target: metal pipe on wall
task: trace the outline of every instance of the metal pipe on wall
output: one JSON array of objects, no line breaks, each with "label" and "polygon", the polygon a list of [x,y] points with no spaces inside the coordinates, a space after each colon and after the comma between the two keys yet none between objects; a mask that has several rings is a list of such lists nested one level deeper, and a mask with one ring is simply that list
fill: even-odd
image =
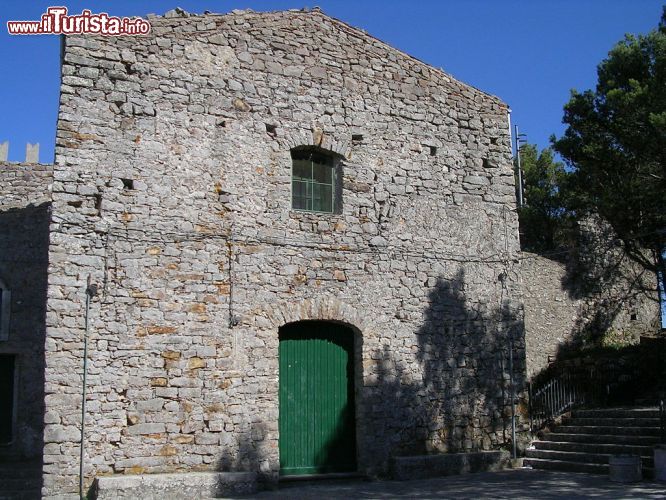
[{"label": "metal pipe on wall", "polygon": [[90,304],[92,299],[97,293],[97,284],[91,284],[91,276],[89,275],[87,281],[85,307],[85,319],[83,365],[83,377],[82,398],[80,448],[79,486],[79,495],[81,499],[87,498],[83,491],[84,473],[84,446],[85,424],[87,389],[87,372],[88,350],[89,320]]}]

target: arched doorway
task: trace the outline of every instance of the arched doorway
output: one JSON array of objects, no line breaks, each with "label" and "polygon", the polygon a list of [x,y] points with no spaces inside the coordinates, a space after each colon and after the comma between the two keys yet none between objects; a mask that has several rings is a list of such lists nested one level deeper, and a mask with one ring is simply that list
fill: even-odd
[{"label": "arched doorway", "polygon": [[279,334],[279,425],[280,476],[348,472],[356,471],[356,443],[354,387],[354,333],[350,328],[337,323],[322,321],[301,321],[280,327]]}]

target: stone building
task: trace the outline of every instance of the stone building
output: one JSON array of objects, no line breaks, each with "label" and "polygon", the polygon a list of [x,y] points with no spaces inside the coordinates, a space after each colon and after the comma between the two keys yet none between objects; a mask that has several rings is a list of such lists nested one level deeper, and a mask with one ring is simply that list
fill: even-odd
[{"label": "stone building", "polygon": [[[392,456],[496,449],[509,443],[508,347],[513,340],[516,384],[521,387],[526,372],[518,268],[519,249],[507,107],[503,102],[407,55],[317,10],[267,13],[237,12],[225,15],[190,15],[179,10],[153,19],[149,36],[107,37],[71,36],[64,39],[61,94],[51,200],[48,282],[45,317],[44,362],[43,495],[48,496],[77,492],[87,281],[97,286],[88,315],[87,397],[84,469],[86,486],[97,476],[192,470],[254,470],[270,481],[282,474],[358,471],[373,475],[387,474]],[[45,279],[44,243],[34,257]],[[2,267],[2,280],[10,288],[17,277]],[[34,174],[50,167],[22,167]]]},{"label": "stone building", "polygon": [[585,356],[584,349],[591,346],[619,348],[639,344],[642,338],[662,336],[657,276],[627,256],[610,225],[595,217],[577,222],[576,244],[567,254],[559,253],[558,260],[523,251],[521,261],[522,296],[525,312],[524,317],[527,374],[530,379],[562,357],[570,357],[576,353]]},{"label": "stone building", "polygon": [[[43,494],[48,497],[78,492],[87,290],[90,294],[84,470],[86,487],[99,476],[184,471],[252,471],[272,482],[280,475],[356,471],[371,475],[390,475],[392,457],[429,453],[488,450],[510,446],[509,346],[513,344],[514,382],[520,391],[526,378],[547,365],[549,357],[590,324],[638,335],[658,327],[658,304],[635,292],[655,280],[626,265],[620,278],[584,273],[605,267],[592,263],[583,270],[519,251],[507,106],[496,98],[467,85],[319,11],[191,15],[178,10],[151,19],[152,34],[138,37],[69,37],[64,40],[55,165],[40,165],[31,146],[23,164],[6,163],[6,144],[0,152],[0,461],[43,457]],[[579,260],[622,256],[593,240]],[[580,286],[583,280],[597,285],[593,291]],[[519,420],[519,439],[526,440]]]},{"label": "stone building", "polygon": [[24,164],[9,164],[0,157],[0,408],[0,461],[41,457],[44,407],[44,341],[50,210],[50,187],[53,169],[52,165],[39,165],[34,157],[29,154]]}]

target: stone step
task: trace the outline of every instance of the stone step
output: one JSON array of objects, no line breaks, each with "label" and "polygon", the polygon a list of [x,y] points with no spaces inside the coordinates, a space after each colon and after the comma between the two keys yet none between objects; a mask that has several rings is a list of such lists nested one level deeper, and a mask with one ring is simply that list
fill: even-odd
[{"label": "stone step", "polygon": [[583,418],[578,417],[574,418],[566,417],[562,419],[563,425],[570,426],[603,426],[626,427],[654,427],[659,428],[660,424],[659,418],[619,418],[605,417]]},{"label": "stone step", "polygon": [[658,427],[622,427],[595,425],[584,426],[562,425],[557,427],[552,431],[553,433],[576,434],[596,434],[615,435],[638,436],[643,436],[648,437],[653,436],[660,437],[661,433],[661,429]]},{"label": "stone step", "polygon": [[577,472],[601,474],[608,474],[608,465],[605,464],[574,462],[561,460],[551,460],[536,458],[526,458],[523,462],[524,466],[529,466],[535,469],[553,470],[571,472]]},{"label": "stone step", "polygon": [[[535,458],[573,462],[608,464],[610,458],[614,454],[594,453],[589,453],[577,451],[561,451],[532,449],[526,450],[526,457],[531,458]],[[643,467],[653,468],[653,456],[643,456],[641,459]]]},{"label": "stone step", "polygon": [[234,496],[251,494],[257,492],[257,474],[248,472],[185,472],[157,474],[104,476],[97,478],[94,486],[98,500],[138,499],[147,500],[164,500],[170,498],[206,498],[222,496]]},{"label": "stone step", "polygon": [[544,434],[540,440],[533,442],[533,448],[526,450],[525,465],[535,468],[572,472],[580,472],[608,474],[610,458],[614,455],[628,454],[639,455],[644,477],[652,477],[654,464],[653,455],[653,446],[659,443],[661,435],[659,410],[654,408],[613,408],[604,409],[574,410],[570,417],[563,418],[562,423],[550,432]]},{"label": "stone step", "polygon": [[534,441],[533,444],[536,449],[542,450],[566,451],[599,454],[608,454],[612,455],[627,454],[632,454],[644,457],[653,457],[653,446],[641,446],[621,444],[588,443],[576,442],[540,441]]},{"label": "stone step", "polygon": [[[528,466],[535,469],[550,470],[569,472],[577,472],[597,474],[609,474],[609,464],[588,463],[560,460],[555,460],[536,458],[526,458],[523,462],[524,466]],[[643,477],[649,479],[654,477],[654,468],[644,467],[642,469]]]},{"label": "stone step", "polygon": [[642,436],[620,435],[598,434],[572,433],[555,432],[545,433],[541,440],[545,441],[574,442],[581,443],[622,444],[645,446],[658,444],[660,440],[659,436]]},{"label": "stone step", "polygon": [[610,408],[608,409],[599,409],[577,410],[572,410],[572,418],[655,418],[659,418],[659,408]]},{"label": "stone step", "polygon": [[509,453],[505,451],[486,451],[482,452],[456,453],[448,453],[428,455],[397,457],[392,458],[392,478],[399,480],[421,479],[473,472],[495,471],[505,469],[510,459]]}]

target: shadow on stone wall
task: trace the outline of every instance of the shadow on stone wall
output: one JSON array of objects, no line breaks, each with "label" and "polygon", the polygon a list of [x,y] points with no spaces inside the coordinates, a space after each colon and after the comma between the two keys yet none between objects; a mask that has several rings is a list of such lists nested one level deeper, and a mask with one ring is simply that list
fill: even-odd
[{"label": "shadow on stone wall", "polygon": [[[465,301],[465,275],[461,270],[453,280],[439,279],[428,295],[428,307],[425,312],[423,325],[417,332],[418,349],[415,357],[422,368],[423,378],[416,379],[410,366],[397,361],[392,348],[387,345],[373,354],[373,358],[379,359],[378,384],[368,405],[390,405],[390,412],[382,431],[389,445],[387,451],[390,456],[399,456],[446,452],[468,452],[511,447],[511,437],[508,354],[510,334],[514,337],[514,371],[516,394],[522,394],[524,387],[524,344],[522,334],[522,323],[509,309],[508,304],[471,309]],[[520,416],[526,414],[523,399],[517,407],[517,423],[521,429]]]},{"label": "shadow on stone wall", "polygon": [[554,362],[532,379],[533,387],[538,388],[557,376],[566,375],[567,385],[576,387],[577,394],[584,395],[584,405],[588,407],[637,406],[657,406],[659,401],[666,398],[666,339],[643,338],[640,344],[617,347],[593,347],[580,351],[565,345],[559,352]]},{"label": "shadow on stone wall", "polygon": [[[520,448],[526,443],[526,415],[524,399],[525,369],[524,345],[522,320],[511,310],[507,299],[503,305],[470,307],[465,297],[465,273],[461,271],[451,280],[439,279],[429,294],[422,325],[417,332],[417,349],[405,351],[400,343],[387,344],[371,353],[366,361],[374,360],[374,368],[365,375],[375,381],[356,391],[360,398],[358,418],[363,419],[363,435],[358,436],[358,446],[368,448],[359,450],[362,460],[361,467],[370,465],[373,470],[388,472],[390,457],[434,453],[479,451],[511,447],[511,434],[508,354],[510,334],[514,337],[514,378],[517,397],[517,421]],[[227,444],[227,450],[217,463],[217,471],[261,471],[260,478],[271,481],[265,454],[260,447],[266,430],[259,423]],[[326,454],[335,454],[334,442],[325,445]],[[421,365],[416,370],[411,363]]]},{"label": "shadow on stone wall", "polygon": [[659,305],[656,277],[628,255],[608,224],[594,218],[579,222],[576,243],[564,262],[566,271],[561,281],[562,288],[572,301],[579,300],[578,310],[570,329],[559,343],[550,363],[530,380],[536,390],[555,377],[566,373],[569,384],[576,384],[585,395],[587,405],[598,406],[642,404],[655,404],[660,394],[666,394],[666,340],[644,338],[654,335],[660,330],[658,309]]},{"label": "shadow on stone wall", "polygon": [[[582,308],[573,326],[566,348],[576,348],[588,344],[599,344],[610,328],[617,324],[621,314],[659,306],[656,278],[626,254],[609,225],[592,220],[579,223],[577,245],[571,251],[565,261],[566,273],[562,280],[562,289],[566,291],[572,300],[583,300]],[[636,343],[641,333],[658,331],[658,325],[643,321],[634,324],[624,321],[617,342],[622,343]]]},{"label": "shadow on stone wall", "polygon": [[657,404],[658,400],[666,396],[666,338],[651,338],[659,329],[657,312],[651,320],[646,321],[659,307],[658,292],[654,276],[628,257],[607,228],[583,238],[583,244],[573,252],[568,261],[562,286],[572,298],[582,299],[580,310],[565,341],[559,344],[552,362],[532,378],[532,385],[537,388],[558,375],[565,374],[577,384],[584,387],[588,406],[600,406]]},{"label": "shadow on stone wall", "polygon": [[[220,472],[257,472],[260,483],[270,483],[271,479],[267,459],[268,454],[259,448],[266,434],[266,426],[262,423],[258,422],[251,424],[247,430],[237,435],[230,433],[222,433],[226,440],[221,446],[222,454],[216,463],[216,470]],[[229,492],[226,484],[219,484],[215,495],[221,497],[227,496]]]},{"label": "shadow on stone wall", "polygon": [[21,468],[26,483],[35,488],[41,486],[41,459],[43,451],[45,345],[45,326],[50,210],[50,203],[0,211],[0,276],[11,291],[11,305],[9,339],[0,343],[0,354],[13,355],[17,366],[16,372],[17,384],[15,420],[12,445],[0,449],[0,462],[15,462],[21,460],[33,460],[37,465],[33,468],[25,466]]}]

